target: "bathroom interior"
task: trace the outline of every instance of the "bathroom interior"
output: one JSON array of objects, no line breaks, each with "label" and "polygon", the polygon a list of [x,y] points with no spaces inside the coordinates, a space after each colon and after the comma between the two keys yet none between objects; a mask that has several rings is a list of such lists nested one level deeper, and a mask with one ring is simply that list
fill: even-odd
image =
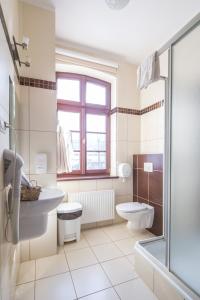
[{"label": "bathroom interior", "polygon": [[120,300],[200,300],[200,223],[199,178],[200,161],[199,156],[200,126],[199,120],[200,80],[200,0],[170,1],[146,0],[0,0],[0,192],[0,300]]}]

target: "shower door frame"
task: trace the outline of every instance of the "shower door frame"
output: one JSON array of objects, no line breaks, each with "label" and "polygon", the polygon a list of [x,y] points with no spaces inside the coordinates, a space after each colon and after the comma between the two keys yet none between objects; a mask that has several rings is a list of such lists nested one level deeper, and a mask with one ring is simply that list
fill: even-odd
[{"label": "shower door frame", "polygon": [[165,139],[164,154],[164,237],[166,241],[166,266],[170,273],[171,273],[182,283],[191,291],[191,293],[198,297],[200,296],[189,286],[180,278],[174,273],[170,269],[170,243],[171,221],[171,151],[172,123],[172,66],[173,62],[172,57],[172,47],[180,40],[196,27],[200,25],[200,13],[192,19],[189,23],[168,42],[158,53],[160,54],[168,49],[168,78],[165,82],[166,91],[165,112],[165,134],[164,141]]}]

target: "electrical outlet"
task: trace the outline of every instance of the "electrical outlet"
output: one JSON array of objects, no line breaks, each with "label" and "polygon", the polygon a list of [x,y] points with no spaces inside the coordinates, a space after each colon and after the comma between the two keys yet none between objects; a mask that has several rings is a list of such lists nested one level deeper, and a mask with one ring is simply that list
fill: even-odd
[{"label": "electrical outlet", "polygon": [[147,172],[153,172],[153,163],[144,163],[144,171]]}]

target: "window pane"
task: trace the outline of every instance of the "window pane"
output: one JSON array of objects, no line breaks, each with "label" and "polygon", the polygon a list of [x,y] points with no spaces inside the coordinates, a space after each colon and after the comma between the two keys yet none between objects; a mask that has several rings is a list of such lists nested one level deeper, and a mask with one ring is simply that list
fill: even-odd
[{"label": "window pane", "polygon": [[74,151],[80,151],[80,133],[78,132],[73,132],[71,133],[72,139],[72,147]]},{"label": "window pane", "polygon": [[72,160],[71,164],[72,162],[72,168],[73,172],[75,170],[80,170],[80,152],[73,152]]},{"label": "window pane", "polygon": [[101,105],[106,105],[106,88],[103,86],[99,85],[89,82],[87,82],[86,85],[86,103],[96,104]]},{"label": "window pane", "polygon": [[86,120],[86,124],[87,132],[106,132],[106,116],[104,115],[88,114],[87,113]]},{"label": "window pane", "polygon": [[80,100],[80,82],[79,80],[69,79],[58,79],[57,82],[57,99],[68,100],[79,102]]},{"label": "window pane", "polygon": [[63,129],[64,132],[75,131],[80,131],[80,113],[78,112],[72,112],[58,111],[58,119],[59,123]]},{"label": "window pane", "polygon": [[87,150],[92,150],[101,151],[99,150],[105,151],[106,149],[106,134],[87,133]]},{"label": "window pane", "polygon": [[106,169],[106,152],[87,152],[87,170],[93,170]]}]

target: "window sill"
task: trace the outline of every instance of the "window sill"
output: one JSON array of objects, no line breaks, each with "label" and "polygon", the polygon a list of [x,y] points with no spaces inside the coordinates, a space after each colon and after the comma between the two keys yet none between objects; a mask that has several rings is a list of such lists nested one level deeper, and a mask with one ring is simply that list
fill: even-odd
[{"label": "window sill", "polygon": [[57,178],[57,180],[58,182],[63,181],[72,181],[89,180],[93,180],[110,179],[115,179],[119,178],[118,176],[102,175],[95,175],[93,176],[75,176],[63,177]]}]

